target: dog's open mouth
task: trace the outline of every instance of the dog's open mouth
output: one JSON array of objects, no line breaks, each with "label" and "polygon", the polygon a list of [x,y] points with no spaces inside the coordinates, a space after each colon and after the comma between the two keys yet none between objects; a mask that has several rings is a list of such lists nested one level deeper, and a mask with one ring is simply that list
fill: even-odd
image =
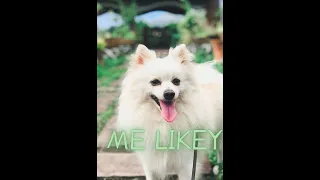
[{"label": "dog's open mouth", "polygon": [[157,103],[161,111],[161,107],[159,101],[159,100],[155,95],[151,95],[151,97],[156,103],[156,105]]},{"label": "dog's open mouth", "polygon": [[172,122],[175,118],[177,114],[174,101],[172,99],[171,101],[159,100],[155,95],[151,95],[151,97],[156,103],[159,107],[161,112],[162,117],[168,122]]}]

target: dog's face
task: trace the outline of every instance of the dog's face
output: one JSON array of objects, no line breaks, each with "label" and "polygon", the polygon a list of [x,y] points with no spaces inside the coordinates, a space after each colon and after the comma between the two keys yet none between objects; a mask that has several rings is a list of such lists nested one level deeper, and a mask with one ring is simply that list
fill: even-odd
[{"label": "dog's face", "polygon": [[135,81],[132,85],[136,86],[136,91],[139,91],[138,95],[141,100],[154,103],[154,108],[157,108],[164,119],[168,122],[173,122],[178,113],[176,109],[176,104],[184,101],[186,91],[192,89],[193,83],[191,75],[192,67],[189,62],[192,61],[192,54],[187,50],[186,46],[183,44],[173,49],[170,48],[168,56],[164,58],[157,58],[154,52],[151,51],[143,45],[138,45],[136,52],[132,60],[132,70]]}]

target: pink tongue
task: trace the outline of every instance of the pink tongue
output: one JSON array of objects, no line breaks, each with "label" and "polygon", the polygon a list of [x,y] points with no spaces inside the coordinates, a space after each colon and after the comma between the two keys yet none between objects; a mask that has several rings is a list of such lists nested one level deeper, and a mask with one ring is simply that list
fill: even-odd
[{"label": "pink tongue", "polygon": [[175,118],[177,114],[174,103],[168,104],[167,104],[160,100],[161,112],[162,117],[168,122],[172,122]]}]

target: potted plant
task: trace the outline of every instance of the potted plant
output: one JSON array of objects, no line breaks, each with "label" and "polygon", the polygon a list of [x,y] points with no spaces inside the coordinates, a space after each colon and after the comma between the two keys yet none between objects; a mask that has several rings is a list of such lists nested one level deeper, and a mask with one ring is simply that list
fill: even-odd
[{"label": "potted plant", "polygon": [[130,29],[128,25],[124,24],[119,27],[116,27],[113,31],[105,33],[105,41],[107,44],[107,48],[116,47],[120,45],[133,45],[136,39],[136,33],[131,30]]},{"label": "potted plant", "polygon": [[205,18],[205,12],[202,10],[191,9],[187,11],[185,16],[177,25],[178,32],[179,32],[181,36],[180,41],[181,43],[188,44],[195,41],[197,39],[206,38],[206,34],[208,30],[207,23],[206,25]]},{"label": "potted plant", "polygon": [[[199,9],[187,8],[188,3],[187,2],[185,9],[187,9],[187,11],[185,17],[178,23],[177,28],[181,35],[181,42],[187,44],[191,42],[196,42],[207,43],[209,40],[208,36],[215,32],[216,32],[216,27],[215,27],[211,24],[209,24],[207,19],[205,10]],[[184,0],[184,3],[188,1]]]},{"label": "potted plant", "polygon": [[218,63],[222,63],[223,61],[223,26],[222,22],[217,22],[213,32],[207,37],[209,37],[212,48],[212,49],[214,56],[214,61]]},{"label": "potted plant", "polygon": [[219,17],[222,16],[222,8],[220,8],[216,15],[217,22],[214,24],[209,24],[206,17],[206,13],[204,10],[200,10],[191,8],[189,3],[187,0],[183,0],[185,6],[186,12],[187,10],[185,17],[179,22],[177,27],[179,32],[181,36],[181,42],[187,44],[191,43],[189,42],[205,43],[209,41],[211,44],[215,62],[222,62],[223,57],[223,53],[222,49],[223,45],[222,43],[223,35],[223,27],[222,22]]},{"label": "potted plant", "polygon": [[209,37],[212,48],[212,50],[214,57],[214,61],[217,62],[222,62],[223,58],[223,53],[222,49],[223,45],[220,37],[218,34],[213,34],[215,35],[210,35]]},{"label": "potted plant", "polygon": [[[137,37],[135,31],[133,31],[133,29],[135,25],[134,18],[137,13],[135,0],[134,1],[128,5],[123,2],[123,0],[115,0],[115,1],[118,5],[120,10],[120,14],[122,18],[124,23],[120,26],[115,28],[111,31],[110,35],[107,39],[106,37],[106,42],[108,45],[108,47],[116,47],[120,45],[133,45]],[[119,19],[114,19],[115,22]]]}]

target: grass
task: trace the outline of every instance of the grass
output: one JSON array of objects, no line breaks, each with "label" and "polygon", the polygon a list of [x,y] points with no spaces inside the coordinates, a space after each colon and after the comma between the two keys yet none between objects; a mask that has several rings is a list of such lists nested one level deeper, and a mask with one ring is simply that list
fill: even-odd
[{"label": "grass", "polygon": [[219,72],[223,74],[223,63],[216,63],[214,66]]},{"label": "grass", "polygon": [[100,86],[108,86],[114,81],[118,79],[125,73],[127,69],[124,67],[113,67],[115,68],[111,68],[108,72],[107,74],[106,72],[105,78],[102,79]]},{"label": "grass", "polygon": [[[97,79],[101,81],[100,85],[98,86],[108,86],[114,81],[120,78],[126,71],[126,67],[120,66],[125,63],[127,59],[126,56],[120,56],[118,57],[113,59],[109,58],[107,58],[103,61],[105,61],[105,66],[97,65]],[[97,123],[97,134],[99,134],[109,119],[114,115],[117,101],[117,99],[116,99],[108,106],[107,110],[97,115],[100,119]]]},{"label": "grass", "polygon": [[97,66],[97,79],[99,79],[111,76],[114,78],[113,74],[116,72],[117,72],[120,67],[120,65],[124,64],[127,60],[126,56],[120,56],[118,57],[113,59],[111,58],[107,58],[104,60],[105,64],[104,67],[99,64]]},{"label": "grass", "polygon": [[116,99],[108,106],[107,110],[97,115],[97,116],[101,118],[100,121],[97,122],[97,134],[101,134],[100,133],[105,125],[108,121],[115,113],[117,101],[117,99]]},{"label": "grass", "polygon": [[120,78],[126,71],[127,70],[126,67],[120,66],[124,64],[127,60],[126,56],[120,56],[118,57],[113,59],[109,58],[106,58],[105,61],[105,65],[104,67],[99,64],[97,66],[97,79],[101,81],[101,82],[100,86],[108,86],[114,81]]},{"label": "grass", "polygon": [[[111,58],[106,58],[104,63],[104,67],[99,64],[97,66],[97,79],[101,82],[98,86],[108,86],[114,81],[120,78],[126,71],[126,67],[122,66],[127,60],[126,56],[124,55],[123,55],[113,59]],[[112,102],[108,107],[106,111],[103,112],[98,114],[97,117],[101,119],[97,122],[97,136],[101,132],[105,125],[108,121],[115,113],[116,106],[117,102],[117,99],[116,99],[112,101]]]}]

